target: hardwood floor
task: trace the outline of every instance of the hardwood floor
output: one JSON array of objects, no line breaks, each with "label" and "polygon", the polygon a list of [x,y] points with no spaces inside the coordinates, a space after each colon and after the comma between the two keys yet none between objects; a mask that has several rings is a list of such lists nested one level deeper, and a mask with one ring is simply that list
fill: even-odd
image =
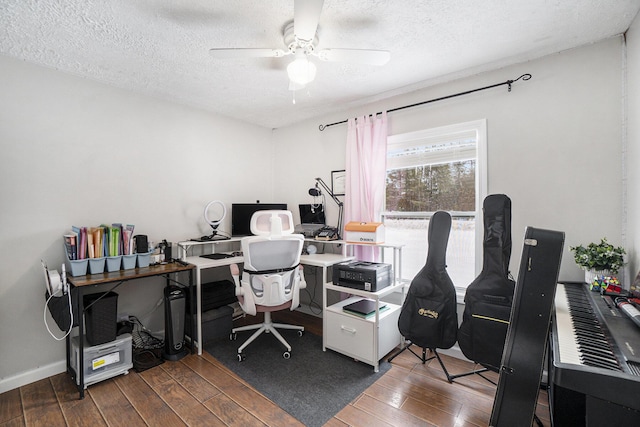
[{"label": "hardwood floor", "polygon": [[[133,372],[107,380],[89,387],[83,400],[78,400],[77,389],[67,374],[61,374],[0,394],[0,426],[183,426],[301,426],[302,424],[263,396],[205,352],[202,356],[190,355],[177,362],[168,362],[141,373]],[[326,427],[364,426],[369,427],[386,426],[487,426],[491,414],[495,386],[476,375],[460,378],[450,385],[435,359],[425,364],[406,350],[393,360],[393,367],[358,397],[327,422]],[[309,333],[321,334],[322,319],[295,312],[284,316],[278,312],[274,320],[303,324]],[[447,369],[453,374],[471,371],[474,365],[458,359],[442,356]],[[546,391],[540,391],[536,413],[545,426],[550,425]],[[247,318],[250,323],[257,322],[256,318]]]}]

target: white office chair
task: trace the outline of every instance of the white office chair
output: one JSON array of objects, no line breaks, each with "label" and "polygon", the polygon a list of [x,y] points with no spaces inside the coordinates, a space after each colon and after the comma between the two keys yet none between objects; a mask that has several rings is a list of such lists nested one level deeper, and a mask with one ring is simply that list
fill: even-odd
[{"label": "white office chair", "polygon": [[305,237],[300,234],[293,234],[294,227],[291,211],[266,210],[256,212],[251,219],[251,232],[255,235],[241,239],[241,246],[244,258],[244,267],[241,280],[238,265],[234,264],[230,266],[232,275],[236,286],[236,292],[240,305],[246,314],[254,315],[258,312],[264,312],[264,323],[240,327],[232,329],[231,339],[237,339],[237,332],[249,330],[257,331],[238,348],[238,361],[244,360],[243,350],[263,332],[271,333],[287,348],[282,357],[286,359],[290,358],[291,347],[276,328],[297,330],[301,337],[305,327],[276,323],[272,323],[271,312],[287,309],[294,310],[299,306],[299,291],[307,287],[302,269],[299,263]]}]

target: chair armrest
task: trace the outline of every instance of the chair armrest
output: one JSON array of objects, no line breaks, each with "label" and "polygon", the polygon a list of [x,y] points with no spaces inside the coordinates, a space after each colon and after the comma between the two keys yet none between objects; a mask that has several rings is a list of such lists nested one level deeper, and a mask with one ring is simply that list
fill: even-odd
[{"label": "chair armrest", "polygon": [[301,265],[299,265],[299,276],[300,278],[299,289],[305,289],[307,286],[304,273],[304,267]]},{"label": "chair armrest", "polygon": [[234,263],[229,266],[232,277],[235,284],[235,292],[236,296],[239,296],[244,295],[243,294],[240,282],[240,273],[238,265]]}]

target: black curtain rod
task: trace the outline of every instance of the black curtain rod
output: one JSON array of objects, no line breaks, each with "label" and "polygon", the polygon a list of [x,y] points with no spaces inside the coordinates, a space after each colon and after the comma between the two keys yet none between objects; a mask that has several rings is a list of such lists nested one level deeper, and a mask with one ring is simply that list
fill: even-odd
[{"label": "black curtain rod", "polygon": [[[504,82],[499,83],[484,87],[471,90],[450,95],[425,101],[391,109],[386,111],[389,113],[397,111],[434,102],[448,99],[484,90],[504,85],[508,85],[508,92],[511,92],[512,87],[512,83],[516,82],[521,79],[525,81],[531,79],[532,75],[528,73],[526,73],[514,80],[508,80]],[[349,121],[347,120],[337,122],[324,125],[319,125],[319,130],[322,131],[331,126],[347,123]],[[376,115],[381,114],[379,111]]]}]

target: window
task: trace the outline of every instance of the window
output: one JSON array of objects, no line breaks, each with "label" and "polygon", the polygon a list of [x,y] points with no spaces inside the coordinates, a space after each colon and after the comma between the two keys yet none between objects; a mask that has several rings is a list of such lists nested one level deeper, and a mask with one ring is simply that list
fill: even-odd
[{"label": "window", "polygon": [[479,274],[482,264],[482,203],[487,193],[486,163],[486,119],[466,123],[389,136],[387,145],[386,203],[384,217],[387,241],[404,244],[402,255],[402,278],[409,282],[425,264],[427,251],[427,236],[429,220],[435,211],[442,210],[449,212],[452,217],[452,227],[447,248],[447,270],[459,294],[463,296],[466,288]]}]

